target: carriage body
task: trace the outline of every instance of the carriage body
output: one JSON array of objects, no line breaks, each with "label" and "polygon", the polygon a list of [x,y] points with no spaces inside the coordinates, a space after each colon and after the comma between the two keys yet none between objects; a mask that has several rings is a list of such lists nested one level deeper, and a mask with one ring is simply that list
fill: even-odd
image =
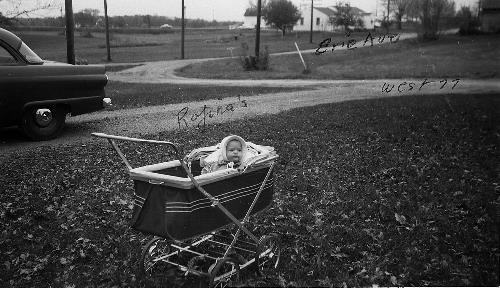
[{"label": "carriage body", "polygon": [[[136,168],[130,171],[130,175],[134,182],[135,194],[132,227],[138,231],[174,240],[185,240],[208,233],[233,223],[226,215],[195,187],[177,160],[163,163]],[[194,177],[205,190],[219,200],[221,204],[239,220],[243,219],[265,178],[270,168],[270,162],[246,170],[243,174],[234,169],[228,169]],[[273,195],[273,178],[271,174],[264,185],[264,187],[251,212],[252,215],[263,210],[272,203]],[[197,171],[193,171],[195,175]]]}]

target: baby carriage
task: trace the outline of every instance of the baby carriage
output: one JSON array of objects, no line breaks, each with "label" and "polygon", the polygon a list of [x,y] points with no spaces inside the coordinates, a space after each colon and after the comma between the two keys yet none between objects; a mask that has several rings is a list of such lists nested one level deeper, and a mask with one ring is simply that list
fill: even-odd
[{"label": "baby carriage", "polygon": [[[241,270],[250,266],[259,273],[276,268],[280,260],[279,236],[273,233],[259,238],[248,227],[250,223],[250,216],[265,209],[272,204],[273,194],[273,168],[278,157],[272,147],[256,145],[247,141],[249,149],[253,149],[256,156],[247,161],[241,169],[225,169],[201,175],[200,159],[218,148],[214,146],[196,149],[183,158],[174,144],[170,142],[132,138],[92,132],[93,136],[107,139],[125,164],[135,187],[133,216],[131,223],[132,228],[155,237],[143,247],[139,267],[140,273],[147,278],[157,278],[158,274],[171,275],[172,267],[186,275],[193,275],[201,277],[211,286],[223,287],[238,277]],[[177,160],[133,168],[119,147],[116,140],[150,144],[165,145],[173,149]]]}]

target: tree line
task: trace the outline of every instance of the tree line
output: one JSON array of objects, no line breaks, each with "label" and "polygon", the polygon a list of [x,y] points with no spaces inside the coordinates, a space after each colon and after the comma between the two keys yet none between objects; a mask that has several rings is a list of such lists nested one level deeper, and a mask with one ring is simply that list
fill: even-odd
[{"label": "tree line", "polygon": [[[159,27],[164,24],[168,24],[174,27],[180,27],[182,23],[182,19],[177,17],[173,18],[164,16],[152,15],[127,15],[123,16],[108,16],[110,28],[122,28],[133,27],[146,28]],[[0,24],[12,26],[40,26],[65,27],[65,16],[54,17],[34,18],[9,17],[2,16],[0,11]],[[88,9],[88,8],[74,13],[74,17],[75,25],[88,28],[104,26],[104,16],[100,16],[100,11],[97,9]],[[185,19],[185,23],[186,27],[191,28],[216,27],[226,27],[235,23],[234,21],[218,21],[214,20],[210,21],[202,19]]]}]

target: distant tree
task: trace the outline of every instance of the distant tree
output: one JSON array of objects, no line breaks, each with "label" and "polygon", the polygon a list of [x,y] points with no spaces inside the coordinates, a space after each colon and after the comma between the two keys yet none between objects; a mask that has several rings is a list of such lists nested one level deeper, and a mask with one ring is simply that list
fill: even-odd
[{"label": "distant tree", "polygon": [[22,0],[0,0],[0,9],[3,12],[0,12],[0,24],[9,25],[13,24],[14,22],[18,22],[18,19],[22,16],[30,16],[34,12],[38,12],[36,11],[58,8],[54,3],[54,0],[41,0],[36,2],[35,5],[25,9],[19,7],[25,7],[21,5]]},{"label": "distant tree", "polygon": [[109,18],[110,24],[111,27],[115,27],[122,28],[126,26],[126,22],[124,17],[122,16],[114,16]]},{"label": "distant tree", "polygon": [[349,3],[345,2],[336,2],[338,3],[334,6],[335,8],[335,12],[333,17],[329,17],[331,18],[329,20],[332,25],[339,26],[343,26],[346,31],[350,28],[347,27],[356,25],[358,17],[355,16],[353,11],[352,8]]},{"label": "distant tree", "polygon": [[455,15],[455,2],[452,0],[417,0],[416,2],[417,8],[420,14],[419,17],[421,19],[422,27],[422,32],[420,38],[425,41],[430,40],[435,40],[439,38],[439,35],[438,35],[440,23],[443,18],[449,18]]},{"label": "distant tree", "polygon": [[0,25],[11,25],[11,21],[12,23],[11,19],[8,18],[4,16],[3,15],[0,11]]},{"label": "distant tree", "polygon": [[456,21],[459,25],[459,33],[462,35],[475,34],[479,33],[479,29],[480,23],[478,18],[476,17],[468,6],[462,6],[460,10],[456,13]]},{"label": "distant tree", "polygon": [[299,11],[297,7],[291,2],[287,0],[270,0],[264,8],[262,12],[263,17],[267,24],[281,30],[283,36],[285,35],[287,28],[292,27],[299,20],[301,16]]},{"label": "distant tree", "polygon": [[91,27],[95,26],[97,21],[99,18],[99,10],[97,9],[91,9],[87,8],[75,13],[74,14],[74,21],[82,26],[87,27]]},{"label": "distant tree", "polygon": [[415,5],[416,1],[412,0],[382,0],[381,3],[382,7],[387,7],[387,1],[391,1],[389,3],[389,12],[392,12],[394,15],[394,19],[397,24],[397,27],[400,31],[402,28],[402,21],[403,17],[408,16],[412,10]]},{"label": "distant tree", "polygon": [[365,26],[364,20],[360,17],[358,17],[355,22],[356,22],[356,26],[359,28],[364,28]]},{"label": "distant tree", "polygon": [[[257,5],[254,1],[250,0],[249,2],[249,6],[245,11],[245,16],[254,15],[256,16],[257,14]],[[267,0],[262,0],[261,3],[261,7],[266,7],[268,3],[267,4]]]}]

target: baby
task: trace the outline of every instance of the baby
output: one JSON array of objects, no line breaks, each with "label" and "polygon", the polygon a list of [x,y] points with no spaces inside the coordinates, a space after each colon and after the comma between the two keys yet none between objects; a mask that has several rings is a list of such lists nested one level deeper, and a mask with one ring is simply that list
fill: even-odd
[{"label": "baby", "polygon": [[247,151],[247,146],[245,141],[240,137],[235,135],[231,135],[223,139],[219,145],[219,149],[205,158],[200,161],[200,164],[203,168],[201,174],[208,173],[224,169],[232,168],[236,169],[240,166],[246,155]]}]

